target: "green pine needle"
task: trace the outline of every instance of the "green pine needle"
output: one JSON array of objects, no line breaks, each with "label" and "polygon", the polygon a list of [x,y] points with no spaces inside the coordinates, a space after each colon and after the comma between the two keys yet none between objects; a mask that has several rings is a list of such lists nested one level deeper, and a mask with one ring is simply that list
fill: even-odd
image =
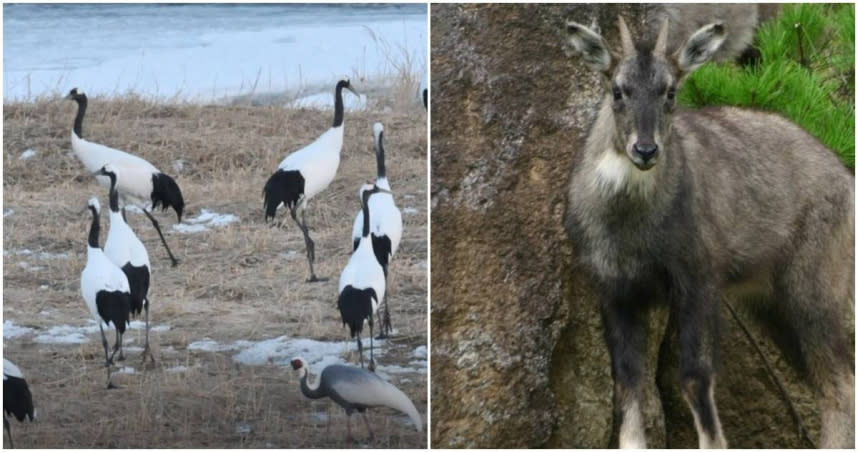
[{"label": "green pine needle", "polygon": [[693,109],[708,105],[731,105],[777,112],[798,124],[838,154],[847,167],[854,170],[854,53],[854,4],[784,4],[779,16],[759,28],[755,45],[760,51],[763,59],[759,65],[744,68],[732,63],[706,64],[690,76],[679,93],[679,104]]}]

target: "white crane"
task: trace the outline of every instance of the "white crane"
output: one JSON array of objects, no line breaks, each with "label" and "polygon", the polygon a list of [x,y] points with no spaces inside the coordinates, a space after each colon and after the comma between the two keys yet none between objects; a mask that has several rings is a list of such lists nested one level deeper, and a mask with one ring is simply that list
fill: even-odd
[{"label": "white crane", "polygon": [[[131,306],[131,293],[127,277],[120,268],[110,261],[99,246],[98,241],[100,228],[99,221],[100,206],[96,197],[89,199],[88,205],[93,217],[88,239],[87,258],[87,263],[81,274],[81,291],[87,306],[99,325],[105,356],[105,366],[107,367],[108,389],[115,387],[110,380],[110,366],[116,353],[121,347],[122,337],[128,324]],[[108,356],[108,344],[104,331],[104,326],[110,327],[110,323],[114,326],[116,333],[116,339],[112,354]]]},{"label": "white crane", "polygon": [[32,422],[36,415],[30,389],[20,369],[12,362],[4,358],[3,369],[3,387],[4,427],[9,437],[9,444],[10,448],[14,448],[10,426],[6,416],[11,415],[15,417],[19,422],[23,422],[27,417]]},{"label": "white crane", "polygon": [[313,383],[309,382],[309,370],[306,362],[303,358],[297,357],[291,360],[291,365],[296,372],[300,380],[301,390],[306,397],[313,399],[328,397],[345,409],[347,416],[347,441],[352,441],[350,422],[350,417],[354,411],[359,412],[363,418],[370,435],[370,441],[374,440],[374,434],[366,417],[365,412],[367,408],[383,406],[388,407],[408,415],[418,432],[422,431],[422,420],[420,415],[412,402],[403,392],[374,373],[363,369],[351,366],[336,364],[329,365],[323,369]]},{"label": "white crane", "polygon": [[[386,176],[385,159],[385,153],[383,144],[384,128],[381,123],[375,123],[373,129],[377,167],[377,177],[374,185],[389,191],[378,193],[370,198],[368,205],[371,219],[370,230],[372,249],[387,278],[389,262],[396,252],[401,241],[403,226],[401,212],[396,206],[389,182]],[[357,250],[362,237],[363,219],[363,208],[356,216],[353,226],[353,250]],[[382,321],[380,337],[386,337],[391,329],[389,309],[387,300],[385,300]],[[363,187],[360,194],[362,197]]]},{"label": "white crane", "polygon": [[341,273],[339,284],[338,308],[344,325],[348,325],[351,337],[357,340],[361,366],[363,366],[362,344],[360,336],[363,328],[364,321],[368,319],[370,330],[371,350],[370,370],[374,369],[372,333],[373,329],[373,317],[380,303],[384,300],[386,280],[383,268],[377,259],[373,251],[370,236],[370,226],[372,219],[368,206],[371,196],[377,193],[390,193],[374,184],[365,184],[361,190],[361,198],[363,217],[362,238],[357,248],[351,256],[348,263]]},{"label": "white crane", "polygon": [[[185,204],[181,191],[174,179],[163,173],[147,161],[137,156],[93,142],[82,139],[82,124],[87,106],[87,96],[75,88],[71,90],[67,98],[76,101],[78,108],[71,135],[72,150],[90,173],[94,173],[110,162],[123,173],[124,177],[117,186],[117,190],[124,205],[131,204],[139,205],[156,229],[173,265],[178,265],[179,261],[174,257],[165,240],[157,221],[147,210],[150,202],[152,211],[161,205],[163,211],[172,206],[180,223]],[[97,181],[105,186],[109,186],[109,179],[103,176],[96,176]]]},{"label": "white crane", "polygon": [[[310,237],[305,217],[305,210],[310,199],[325,189],[335,178],[339,164],[344,135],[344,113],[342,90],[347,89],[358,95],[348,80],[340,80],[335,87],[335,107],[333,125],[313,142],[287,156],[279,165],[278,169],[267,181],[263,190],[264,198],[265,219],[274,218],[279,205],[285,205],[290,211],[291,217],[303,233],[310,272],[309,282],[323,281],[328,278],[317,278],[313,266],[315,258],[314,243]],[[301,210],[301,222],[297,218],[297,210]]]},{"label": "white crane", "polygon": [[[109,207],[110,227],[104,247],[104,254],[117,266],[124,272],[128,280],[131,296],[131,315],[136,316],[145,310],[146,333],[144,350],[142,354],[144,362],[148,355],[154,363],[154,357],[150,354],[149,337],[149,305],[148,292],[150,284],[151,267],[147,251],[144,245],[125,221],[119,209],[117,183],[122,177],[120,171],[112,164],[108,164],[96,173],[110,178],[109,201]],[[124,360],[123,351],[120,347],[118,360]]]}]

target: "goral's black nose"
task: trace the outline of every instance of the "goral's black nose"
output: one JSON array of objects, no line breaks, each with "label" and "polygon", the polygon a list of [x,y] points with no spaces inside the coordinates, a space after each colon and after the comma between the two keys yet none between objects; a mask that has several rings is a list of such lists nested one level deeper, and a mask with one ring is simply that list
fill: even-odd
[{"label": "goral's black nose", "polygon": [[648,162],[650,160],[656,156],[658,151],[658,147],[655,143],[649,144],[645,144],[635,143],[633,146],[633,150],[635,154],[639,156],[644,163]]}]

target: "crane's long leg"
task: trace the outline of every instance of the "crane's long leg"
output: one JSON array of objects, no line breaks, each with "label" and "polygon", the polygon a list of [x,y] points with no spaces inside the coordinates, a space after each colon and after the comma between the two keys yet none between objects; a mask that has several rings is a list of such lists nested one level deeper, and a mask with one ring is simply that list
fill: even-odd
[{"label": "crane's long leg", "polygon": [[149,301],[147,297],[144,306],[145,314],[146,328],[146,332],[144,349],[142,353],[142,359],[144,364],[148,355],[154,365],[155,359],[151,352],[149,342],[150,325],[149,322]]},{"label": "crane's long leg", "polygon": [[10,448],[14,449],[14,445],[11,432],[10,425],[6,417],[5,412],[4,413],[4,419],[3,417],[4,424],[4,428],[6,431],[8,435],[9,439],[9,444]]},{"label": "crane's long leg", "polygon": [[361,415],[367,428],[369,432],[369,442],[374,442],[375,440],[375,436],[373,431],[368,421],[366,416],[365,411],[360,413],[362,414]]},{"label": "crane's long leg", "polygon": [[305,211],[303,208],[301,213],[302,221],[298,220],[296,211],[297,206],[290,207],[290,214],[292,218],[301,230],[304,236],[306,253],[310,270],[310,277],[306,282],[318,282],[327,281],[329,278],[320,278],[316,276],[313,265],[315,258],[314,248],[315,248],[313,240],[309,237],[309,229],[306,225],[305,215]]},{"label": "crane's long leg", "polygon": [[103,330],[102,323],[103,322],[99,321],[99,325],[102,338],[102,344],[104,349],[105,357],[105,367],[109,367],[111,363],[111,359],[108,356],[108,343],[105,335]]},{"label": "crane's long leg", "polygon": [[142,209],[144,213],[150,220],[158,233],[163,245],[167,251],[173,267],[177,266],[179,264],[179,260],[176,259],[172,253],[160,229],[159,224],[155,218],[145,209]]},{"label": "crane's long leg", "polygon": [[358,349],[359,353],[359,357],[361,368],[363,368],[364,367],[362,351],[362,344],[360,336],[358,332],[357,339]]},{"label": "crane's long leg", "polygon": [[370,336],[371,345],[370,348],[371,357],[368,369],[373,372],[375,371],[374,355],[373,348],[374,348],[373,341],[373,314],[371,314],[369,318]]},{"label": "crane's long leg", "polygon": [[102,322],[99,322],[99,325],[102,338],[102,342],[105,354],[105,366],[107,369],[107,389],[115,388],[111,381],[111,370],[112,356],[108,358],[108,343],[102,327]]},{"label": "crane's long leg", "polygon": [[[121,335],[117,330],[116,332],[115,343],[109,360],[112,362],[114,357],[118,351],[120,351],[121,347]],[[120,352],[120,358],[119,360],[124,360]]]}]

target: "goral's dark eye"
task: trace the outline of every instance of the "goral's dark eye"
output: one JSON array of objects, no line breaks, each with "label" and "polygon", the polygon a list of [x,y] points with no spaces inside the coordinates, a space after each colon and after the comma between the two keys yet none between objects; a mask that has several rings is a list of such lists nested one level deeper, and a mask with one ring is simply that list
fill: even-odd
[{"label": "goral's dark eye", "polygon": [[667,98],[669,101],[673,101],[675,98],[676,90],[677,89],[673,86],[669,88],[667,92]]},{"label": "goral's dark eye", "polygon": [[614,99],[616,101],[618,101],[622,99],[622,93],[620,88],[618,85],[614,84],[612,87]]}]

